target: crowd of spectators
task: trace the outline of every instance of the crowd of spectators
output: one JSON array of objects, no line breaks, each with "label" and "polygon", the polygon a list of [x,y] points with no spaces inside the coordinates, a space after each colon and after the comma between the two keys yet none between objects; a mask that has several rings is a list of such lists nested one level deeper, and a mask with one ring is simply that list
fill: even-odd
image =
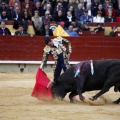
[{"label": "crowd of spectators", "polygon": [[[20,29],[19,28],[22,24],[26,32],[27,30],[28,26],[28,21],[32,21],[36,36],[37,35],[49,35],[49,32],[47,31],[50,31],[50,35],[53,35],[50,30],[45,31],[49,26],[51,22],[55,21],[58,25],[61,21],[62,22],[65,24],[66,30],[69,34],[71,33],[68,31],[73,30],[71,31],[76,32],[76,28],[78,30],[79,30],[83,28],[83,30],[85,29],[86,30],[90,28],[87,28],[86,23],[94,22],[95,23],[114,22],[116,22],[117,18],[120,17],[120,0],[38,0],[2,0],[0,4],[0,20],[3,21],[8,21],[6,20],[14,21],[14,25],[12,26],[16,29]],[[79,22],[83,24],[81,25],[85,25],[84,28],[77,24],[79,23]],[[74,33],[70,34],[77,36],[77,35],[78,34]]]}]

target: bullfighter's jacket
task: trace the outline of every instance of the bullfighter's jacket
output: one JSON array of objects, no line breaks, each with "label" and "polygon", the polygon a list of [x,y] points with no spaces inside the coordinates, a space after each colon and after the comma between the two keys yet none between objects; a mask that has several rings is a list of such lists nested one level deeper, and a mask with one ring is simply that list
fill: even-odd
[{"label": "bullfighter's jacket", "polygon": [[[46,45],[44,48],[44,53],[42,58],[41,67],[42,68],[44,68],[47,62],[49,54],[50,55],[51,54],[55,60],[54,69],[53,69],[55,73],[55,69],[58,61],[57,61],[60,54],[63,54],[64,64],[65,64],[67,68],[69,68],[69,64],[67,54],[71,53],[72,51],[71,47],[71,43],[66,39],[61,37],[56,37],[58,38],[54,38],[53,41],[53,46],[51,47]],[[63,44],[67,45],[67,50],[66,48]]]}]

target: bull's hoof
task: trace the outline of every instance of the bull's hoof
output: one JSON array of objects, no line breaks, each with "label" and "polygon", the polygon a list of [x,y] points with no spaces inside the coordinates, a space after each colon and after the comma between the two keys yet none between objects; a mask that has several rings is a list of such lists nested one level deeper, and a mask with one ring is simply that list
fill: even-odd
[{"label": "bull's hoof", "polygon": [[93,97],[91,97],[88,99],[94,101],[96,99]]},{"label": "bull's hoof", "polygon": [[118,100],[112,102],[115,104],[120,104],[120,97]]},{"label": "bull's hoof", "polygon": [[70,103],[74,103],[78,101],[77,99],[72,99],[71,98]]},{"label": "bull's hoof", "polygon": [[85,97],[83,96],[79,98],[81,99],[80,100],[83,102],[85,102]]}]

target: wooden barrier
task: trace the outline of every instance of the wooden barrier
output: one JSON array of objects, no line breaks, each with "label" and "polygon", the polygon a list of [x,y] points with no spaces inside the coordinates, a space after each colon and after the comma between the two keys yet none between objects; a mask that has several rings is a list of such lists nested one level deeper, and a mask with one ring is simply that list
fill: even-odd
[{"label": "wooden barrier", "polygon": [[81,36],[104,36],[105,32],[104,34],[105,31],[93,32],[95,31],[82,31],[78,32],[78,35]]},{"label": "wooden barrier", "polygon": [[[116,37],[84,37],[86,36],[82,37],[82,36],[80,37],[65,37],[71,42],[72,46],[72,53],[70,59],[70,61],[77,61],[81,60],[98,59],[117,58],[120,59],[120,38]],[[36,36],[32,37],[26,36],[0,36],[0,60],[12,60],[17,61],[15,60],[28,61],[40,61],[42,57],[43,53],[43,49],[45,45],[44,42],[44,37]],[[49,60],[51,61],[54,59],[51,57],[49,57]]]}]

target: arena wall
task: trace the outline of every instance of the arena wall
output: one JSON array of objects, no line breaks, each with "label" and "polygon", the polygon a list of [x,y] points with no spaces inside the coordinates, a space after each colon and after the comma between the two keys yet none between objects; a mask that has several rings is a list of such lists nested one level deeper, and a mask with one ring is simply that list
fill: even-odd
[{"label": "arena wall", "polygon": [[[24,73],[25,71],[27,72],[32,71],[30,72],[36,71],[36,68],[38,68],[40,64],[43,53],[43,49],[45,45],[44,42],[44,37],[42,36],[32,36],[34,37],[26,36],[1,36],[0,39],[0,72],[11,71],[21,71],[21,69],[20,64],[21,66],[25,66],[24,69]],[[73,63],[78,62],[81,60],[87,60],[94,59],[92,60],[103,59],[111,59],[113,58],[120,59],[120,39],[119,37],[115,37],[97,36],[99,37],[93,36],[82,36],[78,37],[65,37],[71,42],[72,46],[72,53],[70,59],[71,64],[75,64]],[[49,57],[48,61],[49,67],[48,65],[49,71],[53,70],[51,66],[54,64],[53,59],[52,57]],[[10,69],[12,70],[8,70],[8,68]]]}]

